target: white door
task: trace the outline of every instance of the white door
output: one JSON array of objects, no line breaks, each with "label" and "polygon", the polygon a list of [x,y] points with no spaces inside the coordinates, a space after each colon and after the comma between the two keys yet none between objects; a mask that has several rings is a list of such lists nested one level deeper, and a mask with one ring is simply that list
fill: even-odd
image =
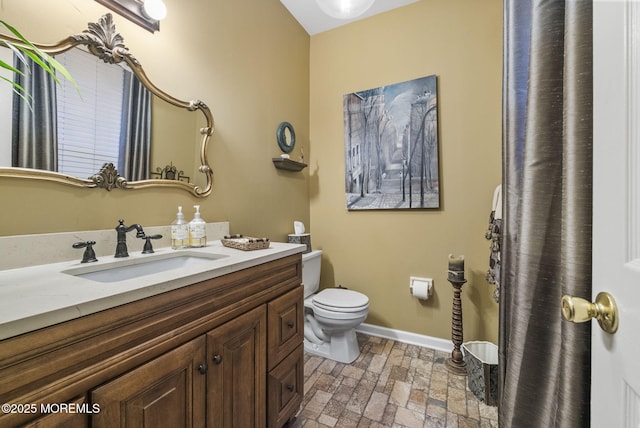
[{"label": "white door", "polygon": [[619,329],[614,335],[602,331],[596,321],[592,322],[592,378],[591,427],[640,428],[640,3],[636,0],[623,1],[595,0],[594,5],[594,197],[593,252],[593,296],[607,290],[614,298],[619,308]]}]

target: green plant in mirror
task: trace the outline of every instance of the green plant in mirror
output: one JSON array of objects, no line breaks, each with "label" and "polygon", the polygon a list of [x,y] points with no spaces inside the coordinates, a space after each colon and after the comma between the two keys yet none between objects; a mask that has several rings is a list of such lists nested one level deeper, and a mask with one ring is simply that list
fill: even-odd
[{"label": "green plant in mirror", "polygon": [[[14,35],[18,42],[14,43],[7,40],[0,40],[0,46],[5,46],[12,50],[18,60],[28,66],[27,58],[30,58],[36,64],[47,72],[58,84],[59,82],[56,71],[76,86],[76,90],[79,90],[72,77],[66,69],[57,61],[51,56],[44,52],[29,41],[17,30],[5,21],[0,20],[0,24]],[[21,97],[31,106],[31,96],[27,93],[23,87],[11,79],[0,76],[0,78],[12,85],[13,91]],[[0,68],[6,69],[19,74],[23,75],[24,73],[4,61],[0,60]]]}]

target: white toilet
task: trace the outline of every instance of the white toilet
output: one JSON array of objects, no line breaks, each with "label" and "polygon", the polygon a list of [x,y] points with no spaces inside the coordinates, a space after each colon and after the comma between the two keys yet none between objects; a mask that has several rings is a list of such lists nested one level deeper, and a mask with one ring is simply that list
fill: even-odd
[{"label": "white toilet", "polygon": [[302,278],[304,290],[305,324],[304,329],[305,335],[304,348],[307,352],[344,363],[351,363],[358,357],[360,352],[354,328],[361,324],[367,317],[369,306],[369,300],[367,296],[356,291],[340,288],[325,289],[317,293],[319,286],[322,251],[316,250],[302,255]]}]

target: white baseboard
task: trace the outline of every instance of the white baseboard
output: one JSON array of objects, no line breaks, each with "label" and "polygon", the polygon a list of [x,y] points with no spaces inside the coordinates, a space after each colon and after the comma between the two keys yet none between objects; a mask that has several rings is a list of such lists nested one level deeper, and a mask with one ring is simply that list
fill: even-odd
[{"label": "white baseboard", "polygon": [[368,335],[390,339],[404,343],[430,348],[436,350],[447,352],[451,352],[453,349],[453,343],[449,340],[398,330],[364,323],[355,329],[357,331]]}]

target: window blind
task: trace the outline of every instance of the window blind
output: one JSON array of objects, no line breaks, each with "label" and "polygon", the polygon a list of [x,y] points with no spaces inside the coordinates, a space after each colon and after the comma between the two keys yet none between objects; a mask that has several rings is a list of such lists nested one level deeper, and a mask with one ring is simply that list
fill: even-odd
[{"label": "window blind", "polygon": [[79,49],[73,49],[55,57],[73,77],[78,86],[78,91],[74,85],[63,77],[59,77],[60,82],[57,99],[58,141],[58,171],[65,174],[86,178],[98,172],[104,163],[111,162],[118,166],[121,115],[123,99],[123,69],[116,65],[106,63],[92,55]]}]

